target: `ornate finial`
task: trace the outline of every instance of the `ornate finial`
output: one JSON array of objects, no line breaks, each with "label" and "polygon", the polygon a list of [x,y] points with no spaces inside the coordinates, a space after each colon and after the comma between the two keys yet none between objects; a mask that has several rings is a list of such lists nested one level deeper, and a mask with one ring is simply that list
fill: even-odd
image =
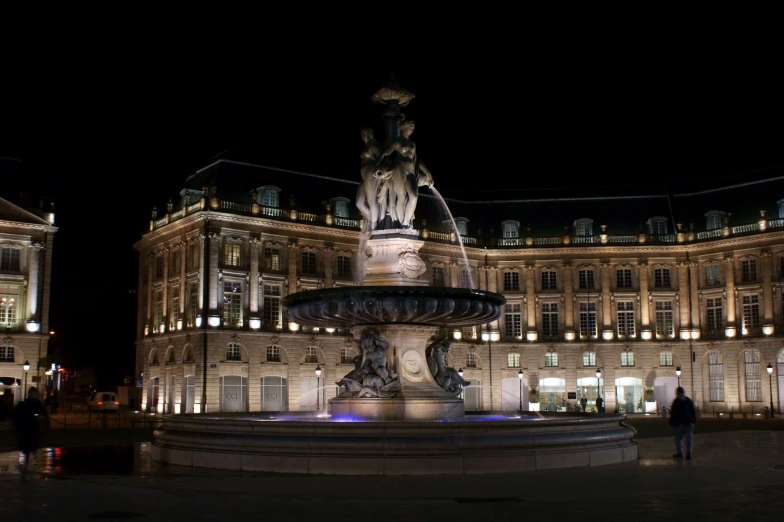
[{"label": "ornate finial", "polygon": [[415,96],[415,95],[401,86],[393,74],[391,74],[389,79],[384,86],[371,96],[371,101],[375,103],[391,104],[395,104],[399,107],[406,107]]},{"label": "ornate finial", "polygon": [[171,198],[170,197],[167,203],[167,212],[170,213],[171,213],[173,207],[173,203]]},{"label": "ornate finial", "polygon": [[157,207],[155,206],[153,206],[151,213],[152,219],[156,219],[157,217]]}]

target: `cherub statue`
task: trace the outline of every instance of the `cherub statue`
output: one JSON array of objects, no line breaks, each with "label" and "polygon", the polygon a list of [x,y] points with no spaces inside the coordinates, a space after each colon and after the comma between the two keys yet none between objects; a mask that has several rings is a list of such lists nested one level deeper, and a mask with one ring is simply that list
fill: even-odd
[{"label": "cherub statue", "polygon": [[390,347],[389,343],[381,339],[379,332],[375,329],[370,328],[365,331],[359,341],[353,341],[359,343],[362,354],[356,356],[353,361],[356,367],[337,383],[338,386],[345,387],[350,396],[357,397],[392,397],[400,388],[400,383],[395,372],[387,368],[386,350]]},{"label": "cherub statue", "polygon": [[386,350],[390,347],[389,343],[381,339],[379,332],[375,329],[367,329],[363,334],[359,342],[363,357],[360,369],[368,368],[374,373],[383,379],[384,383],[388,384],[398,376],[394,373],[389,371],[387,367]]},{"label": "cherub statue", "polygon": [[457,396],[461,393],[463,387],[470,385],[470,382],[464,380],[455,369],[451,368],[446,365],[446,355],[451,348],[452,340],[445,335],[438,338],[426,348],[426,356],[429,370],[436,381],[444,390]]}]

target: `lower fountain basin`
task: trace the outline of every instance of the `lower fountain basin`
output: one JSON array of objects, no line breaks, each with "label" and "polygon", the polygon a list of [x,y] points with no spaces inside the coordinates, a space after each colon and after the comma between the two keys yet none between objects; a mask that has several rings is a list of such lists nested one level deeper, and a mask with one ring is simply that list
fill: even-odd
[{"label": "lower fountain basin", "polygon": [[504,296],[491,292],[459,288],[416,286],[364,286],[313,290],[295,293],[283,299],[282,304],[287,307],[290,320],[301,325],[326,327],[389,324],[406,324],[461,327],[478,325],[498,319],[506,300]]},{"label": "lower fountain basin", "polygon": [[273,415],[255,414],[178,414],[164,417],[162,424],[154,433],[152,455],[155,460],[192,467],[300,474],[357,475],[414,475],[481,474],[613,464],[637,460],[638,454],[634,429],[624,424],[625,416],[609,414],[557,414],[546,416],[533,413],[468,416],[460,420],[420,422],[355,422],[351,418],[303,417],[289,414]]}]

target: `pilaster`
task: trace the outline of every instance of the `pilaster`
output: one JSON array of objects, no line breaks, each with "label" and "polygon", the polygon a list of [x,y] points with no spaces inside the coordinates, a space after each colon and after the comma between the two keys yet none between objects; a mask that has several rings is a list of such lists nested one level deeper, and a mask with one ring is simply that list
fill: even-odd
[{"label": "pilaster", "polygon": [[162,297],[163,323],[168,331],[169,325],[169,289],[168,287],[170,255],[170,247],[166,246],[163,250],[163,276]]},{"label": "pilaster", "polygon": [[217,313],[218,307],[218,291],[220,283],[218,273],[219,258],[221,251],[221,233],[209,233],[210,244],[209,255],[209,278],[210,286],[208,290],[208,309],[211,314]]},{"label": "pilaster", "polygon": [[574,311],[573,288],[573,270],[570,263],[563,263],[564,287],[564,325],[567,336],[573,335],[574,329]]},{"label": "pilaster", "polygon": [[[602,310],[602,328],[603,332],[609,331],[612,336],[612,317],[611,294],[611,286],[610,273],[611,265],[608,263],[602,263],[600,267],[601,273]],[[602,335],[608,335],[603,333]]]},{"label": "pilaster", "polygon": [[641,335],[643,339],[647,336],[651,335],[650,321],[649,276],[649,264],[646,262],[640,262],[638,265],[638,276],[640,292],[640,301],[641,331]]},{"label": "pilaster", "polygon": [[334,285],[335,257],[335,249],[331,246],[325,246],[323,249],[324,271],[324,282],[325,288],[332,288]]},{"label": "pilaster", "polygon": [[678,282],[677,280],[678,287],[679,305],[680,327],[681,331],[688,331],[689,329],[690,310],[689,305],[689,298],[688,277],[689,263],[685,262],[681,262],[677,264]]},{"label": "pilaster", "polygon": [[731,327],[734,331],[736,323],[735,296],[735,281],[734,258],[729,256],[724,258],[724,274],[726,283],[725,287],[726,293],[726,301],[727,315],[726,322],[728,331]]},{"label": "pilaster", "polygon": [[760,254],[761,264],[761,269],[763,296],[764,313],[763,324],[765,326],[773,326],[773,309],[772,286],[772,256],[770,252],[763,252]]},{"label": "pilaster", "polygon": [[701,324],[700,304],[699,295],[699,285],[700,265],[696,262],[691,262],[689,268],[691,274],[690,279],[691,305],[691,323],[693,328],[699,331]]},{"label": "pilaster", "polygon": [[526,282],[527,312],[527,331],[537,332],[536,319],[536,294],[535,281],[536,267],[533,265],[525,265]]},{"label": "pilaster", "polygon": [[39,252],[47,247],[41,243],[31,243],[28,255],[28,275],[27,298],[27,320],[38,320],[39,316],[39,294],[41,293],[40,276],[40,269]]},{"label": "pilaster", "polygon": [[249,302],[249,310],[251,315],[257,314],[259,310],[259,252],[261,241],[259,238],[250,237],[249,241],[250,263],[250,272],[248,284]]},{"label": "pilaster", "polygon": [[288,293],[292,294],[297,292],[297,269],[299,257],[299,245],[293,241],[288,242]]},{"label": "pilaster", "polygon": [[186,282],[187,260],[187,254],[188,242],[182,239],[179,245],[180,251],[179,259],[180,257],[180,288],[179,292],[180,296],[179,303],[179,317],[184,326],[186,323],[185,316],[186,304],[188,297],[186,294]]}]

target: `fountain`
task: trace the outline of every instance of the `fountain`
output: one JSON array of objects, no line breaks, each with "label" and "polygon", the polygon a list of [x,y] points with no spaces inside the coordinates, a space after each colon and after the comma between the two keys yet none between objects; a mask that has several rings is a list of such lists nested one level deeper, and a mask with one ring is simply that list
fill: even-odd
[{"label": "fountain", "polygon": [[363,129],[362,178],[356,203],[363,216],[362,286],[305,291],[289,295],[283,301],[291,321],[304,326],[349,329],[361,352],[352,370],[337,382],[342,392],[328,403],[328,415],[316,417],[289,413],[280,415],[244,414],[167,415],[155,435],[152,457],[171,463],[205,467],[315,474],[412,474],[484,473],[614,463],[637,459],[634,430],[623,424],[624,416],[583,414],[544,416],[535,411],[465,416],[462,388],[471,384],[446,363],[454,328],[484,324],[498,319],[506,299],[500,294],[472,289],[433,287],[422,277],[427,268],[418,253],[424,243],[412,225],[420,186],[433,186],[433,176],[418,157],[411,136],[414,126],[400,111],[415,97],[392,79],[371,98],[386,107],[382,117],[385,129],[384,144],[377,142],[370,128]]}]

